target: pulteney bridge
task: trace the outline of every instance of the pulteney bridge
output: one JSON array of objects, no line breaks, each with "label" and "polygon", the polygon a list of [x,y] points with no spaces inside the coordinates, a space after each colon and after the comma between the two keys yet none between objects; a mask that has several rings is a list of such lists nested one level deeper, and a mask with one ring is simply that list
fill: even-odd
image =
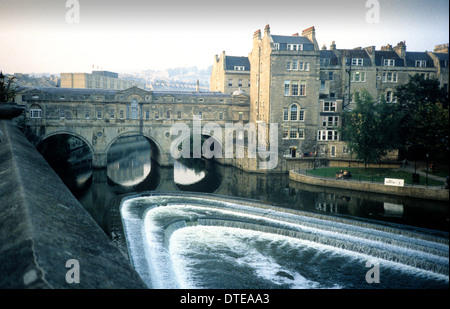
[{"label": "pulteney bridge", "polygon": [[[26,106],[26,124],[36,139],[34,143],[37,145],[51,136],[61,134],[68,134],[83,140],[92,151],[93,167],[106,167],[108,150],[119,137],[130,135],[140,134],[148,139],[152,147],[152,155],[159,165],[164,166],[173,165],[173,159],[170,152],[171,143],[178,136],[171,136],[170,129],[175,123],[185,123],[192,129],[194,115],[200,116],[203,125],[209,122],[215,122],[223,128],[226,123],[235,123],[240,122],[244,124],[249,121],[249,96],[239,91],[231,95],[214,92],[178,92],[148,91],[135,87],[120,91],[112,90],[57,88],[41,88],[27,89],[20,92],[17,97],[16,102]],[[226,138],[222,134],[222,142]],[[193,130],[193,134],[200,133]],[[224,163],[234,163],[222,161]]]}]

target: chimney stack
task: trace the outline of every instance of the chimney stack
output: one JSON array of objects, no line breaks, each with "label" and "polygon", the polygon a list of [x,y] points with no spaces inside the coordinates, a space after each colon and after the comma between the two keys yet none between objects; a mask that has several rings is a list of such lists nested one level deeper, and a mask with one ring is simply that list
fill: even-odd
[{"label": "chimney stack", "polygon": [[254,32],[253,39],[261,40],[261,30],[258,30]]},{"label": "chimney stack", "polygon": [[404,58],[402,59],[406,58],[406,43],[405,41],[401,41],[393,48],[395,52],[400,56],[398,57]]},{"label": "chimney stack", "polygon": [[302,36],[306,37],[307,38],[314,44],[315,50],[319,50],[318,44],[315,37],[315,30],[314,26],[312,26],[302,31]]},{"label": "chimney stack", "polygon": [[264,31],[265,35],[270,35],[270,27],[268,23],[265,27]]},{"label": "chimney stack", "polygon": [[330,50],[336,50],[336,45],[335,41],[332,41],[332,44],[330,46]]}]

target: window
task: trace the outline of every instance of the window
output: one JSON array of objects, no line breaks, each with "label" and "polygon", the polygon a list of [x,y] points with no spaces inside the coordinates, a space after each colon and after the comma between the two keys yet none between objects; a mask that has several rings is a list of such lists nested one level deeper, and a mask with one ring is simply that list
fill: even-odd
[{"label": "window", "polygon": [[337,127],[339,122],[339,117],[337,116],[327,116],[322,118],[322,126],[327,127]]},{"label": "window", "polygon": [[230,88],[233,84],[232,79],[228,79],[228,85]]},{"label": "window", "polygon": [[298,108],[296,104],[292,104],[294,105],[291,105],[290,110],[290,120],[293,121],[297,121],[298,119],[298,113],[297,115]]},{"label": "window", "polygon": [[318,136],[318,141],[337,141],[338,139],[338,131],[336,130],[319,130],[318,133],[317,138]]},{"label": "window", "polygon": [[145,112],[145,119],[148,120],[149,120],[150,116],[150,112],[151,111],[147,110]]},{"label": "window", "polygon": [[351,60],[351,64],[354,66],[362,66],[363,64],[363,59],[361,58],[352,58]]},{"label": "window", "polygon": [[304,129],[300,129],[299,127],[298,132],[298,138],[300,139],[304,139]]},{"label": "window", "polygon": [[287,50],[298,51],[296,50],[300,51],[303,50],[303,45],[301,44],[287,44]]},{"label": "window", "polygon": [[394,95],[393,97],[393,92],[391,91],[387,91],[386,94],[386,101],[387,103],[391,103],[395,102]]},{"label": "window", "polygon": [[323,58],[321,59],[320,60],[320,66],[328,66],[332,63],[331,62],[329,58]]},{"label": "window", "polygon": [[352,82],[365,82],[366,80],[366,73],[364,72],[352,72],[351,79]]},{"label": "window", "polygon": [[299,65],[299,70],[302,71],[309,71],[310,69],[309,63],[307,62],[300,62]]},{"label": "window", "polygon": [[415,63],[415,67],[426,67],[426,61],[422,60],[416,60]]},{"label": "window", "polygon": [[336,102],[333,102],[325,101],[323,107],[323,111],[326,112],[335,112],[336,110]]},{"label": "window", "polygon": [[238,86],[241,87],[242,87],[243,83],[243,81],[244,80],[240,79],[238,81]]},{"label": "window", "polygon": [[222,120],[223,120],[223,112],[220,112],[219,115],[219,119]]},{"label": "window", "polygon": [[97,119],[101,119],[102,117],[102,111],[101,110],[97,110]]},{"label": "window", "polygon": [[119,115],[120,119],[124,119],[124,110],[120,110]]},{"label": "window", "polygon": [[298,130],[295,128],[290,128],[289,138],[292,139],[297,139],[298,137]]},{"label": "window", "polygon": [[159,113],[157,110],[155,113],[155,119],[159,119]]},{"label": "window", "polygon": [[166,111],[166,118],[169,119],[170,119],[170,115],[171,117],[170,112],[171,111]]},{"label": "window", "polygon": [[138,103],[136,99],[133,99],[131,103],[131,119],[138,119]]},{"label": "window", "polygon": [[287,62],[286,65],[286,70],[289,70],[287,71],[291,70],[291,62]]},{"label": "window", "polygon": [[114,119],[115,117],[115,113],[113,109],[111,109],[109,113],[110,117],[110,119]]},{"label": "window", "polygon": [[65,110],[60,110],[59,113],[59,117],[61,118],[65,118]]},{"label": "window", "polygon": [[297,60],[293,60],[292,63],[292,70],[298,70],[298,61]]},{"label": "window", "polygon": [[274,43],[274,48],[275,50],[279,50],[280,46],[279,43]]},{"label": "window", "polygon": [[326,86],[326,82],[323,80],[321,81],[320,90],[325,90]]},{"label": "window", "polygon": [[329,72],[328,73],[328,78],[331,82],[333,79],[333,72],[331,71]]},{"label": "window", "polygon": [[243,112],[239,112],[239,118],[237,119],[242,120],[243,120]]},{"label": "window", "polygon": [[294,96],[298,96],[299,94],[299,85],[298,81],[292,81],[291,90],[291,95]]},{"label": "window", "polygon": [[180,119],[182,118],[182,113],[183,112],[179,111],[177,113],[177,118]]},{"label": "window", "polygon": [[299,113],[299,121],[304,121],[304,110],[300,110]]},{"label": "window", "polygon": [[300,83],[300,96],[306,96],[306,82],[302,81]]},{"label": "window", "polygon": [[284,94],[285,96],[289,96],[290,94],[290,82],[289,80],[285,80],[284,88],[285,86]]},{"label": "window", "polygon": [[41,109],[30,109],[30,118],[40,118],[42,117],[42,113]]},{"label": "window", "polygon": [[398,73],[388,72],[383,72],[382,78],[382,82],[389,82],[396,83],[398,79]]},{"label": "window", "polygon": [[202,114],[202,112],[199,112],[198,115],[198,119],[201,119],[199,120],[203,119]]},{"label": "window", "polygon": [[289,128],[287,127],[283,127],[282,130],[282,137],[285,139],[287,139],[289,135]]},{"label": "window", "polygon": [[284,121],[288,121],[289,119],[289,112],[286,108],[284,111],[283,109],[283,119]]},{"label": "window", "polygon": [[306,94],[306,82],[304,81],[293,81],[285,80],[284,87],[284,95],[287,96],[305,96]]},{"label": "window", "polygon": [[384,61],[383,65],[386,66],[395,66],[395,60],[393,59],[384,59]]},{"label": "window", "polygon": [[245,70],[245,66],[234,66],[234,70],[240,71],[244,71]]}]

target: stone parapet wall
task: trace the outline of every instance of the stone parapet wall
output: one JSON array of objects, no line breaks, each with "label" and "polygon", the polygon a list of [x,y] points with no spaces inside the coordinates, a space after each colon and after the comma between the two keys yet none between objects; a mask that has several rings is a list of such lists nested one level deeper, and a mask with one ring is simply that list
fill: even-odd
[{"label": "stone parapet wall", "polygon": [[[146,288],[146,286],[132,267],[127,258],[106,235],[66,187],[42,157],[15,126],[13,122],[0,120],[0,129],[2,137],[0,143],[0,288],[54,288],[58,289],[71,288]],[[69,283],[70,278],[75,279],[78,273],[79,283]],[[69,260],[78,262],[78,267]]]}]

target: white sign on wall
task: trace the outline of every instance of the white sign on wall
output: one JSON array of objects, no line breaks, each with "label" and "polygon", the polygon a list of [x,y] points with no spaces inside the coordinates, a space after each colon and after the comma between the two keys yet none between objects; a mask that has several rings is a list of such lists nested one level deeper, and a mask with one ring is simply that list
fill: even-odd
[{"label": "white sign on wall", "polygon": [[403,187],[404,185],[404,179],[397,179],[389,178],[385,178],[384,184],[386,185],[393,186],[399,186]]}]

